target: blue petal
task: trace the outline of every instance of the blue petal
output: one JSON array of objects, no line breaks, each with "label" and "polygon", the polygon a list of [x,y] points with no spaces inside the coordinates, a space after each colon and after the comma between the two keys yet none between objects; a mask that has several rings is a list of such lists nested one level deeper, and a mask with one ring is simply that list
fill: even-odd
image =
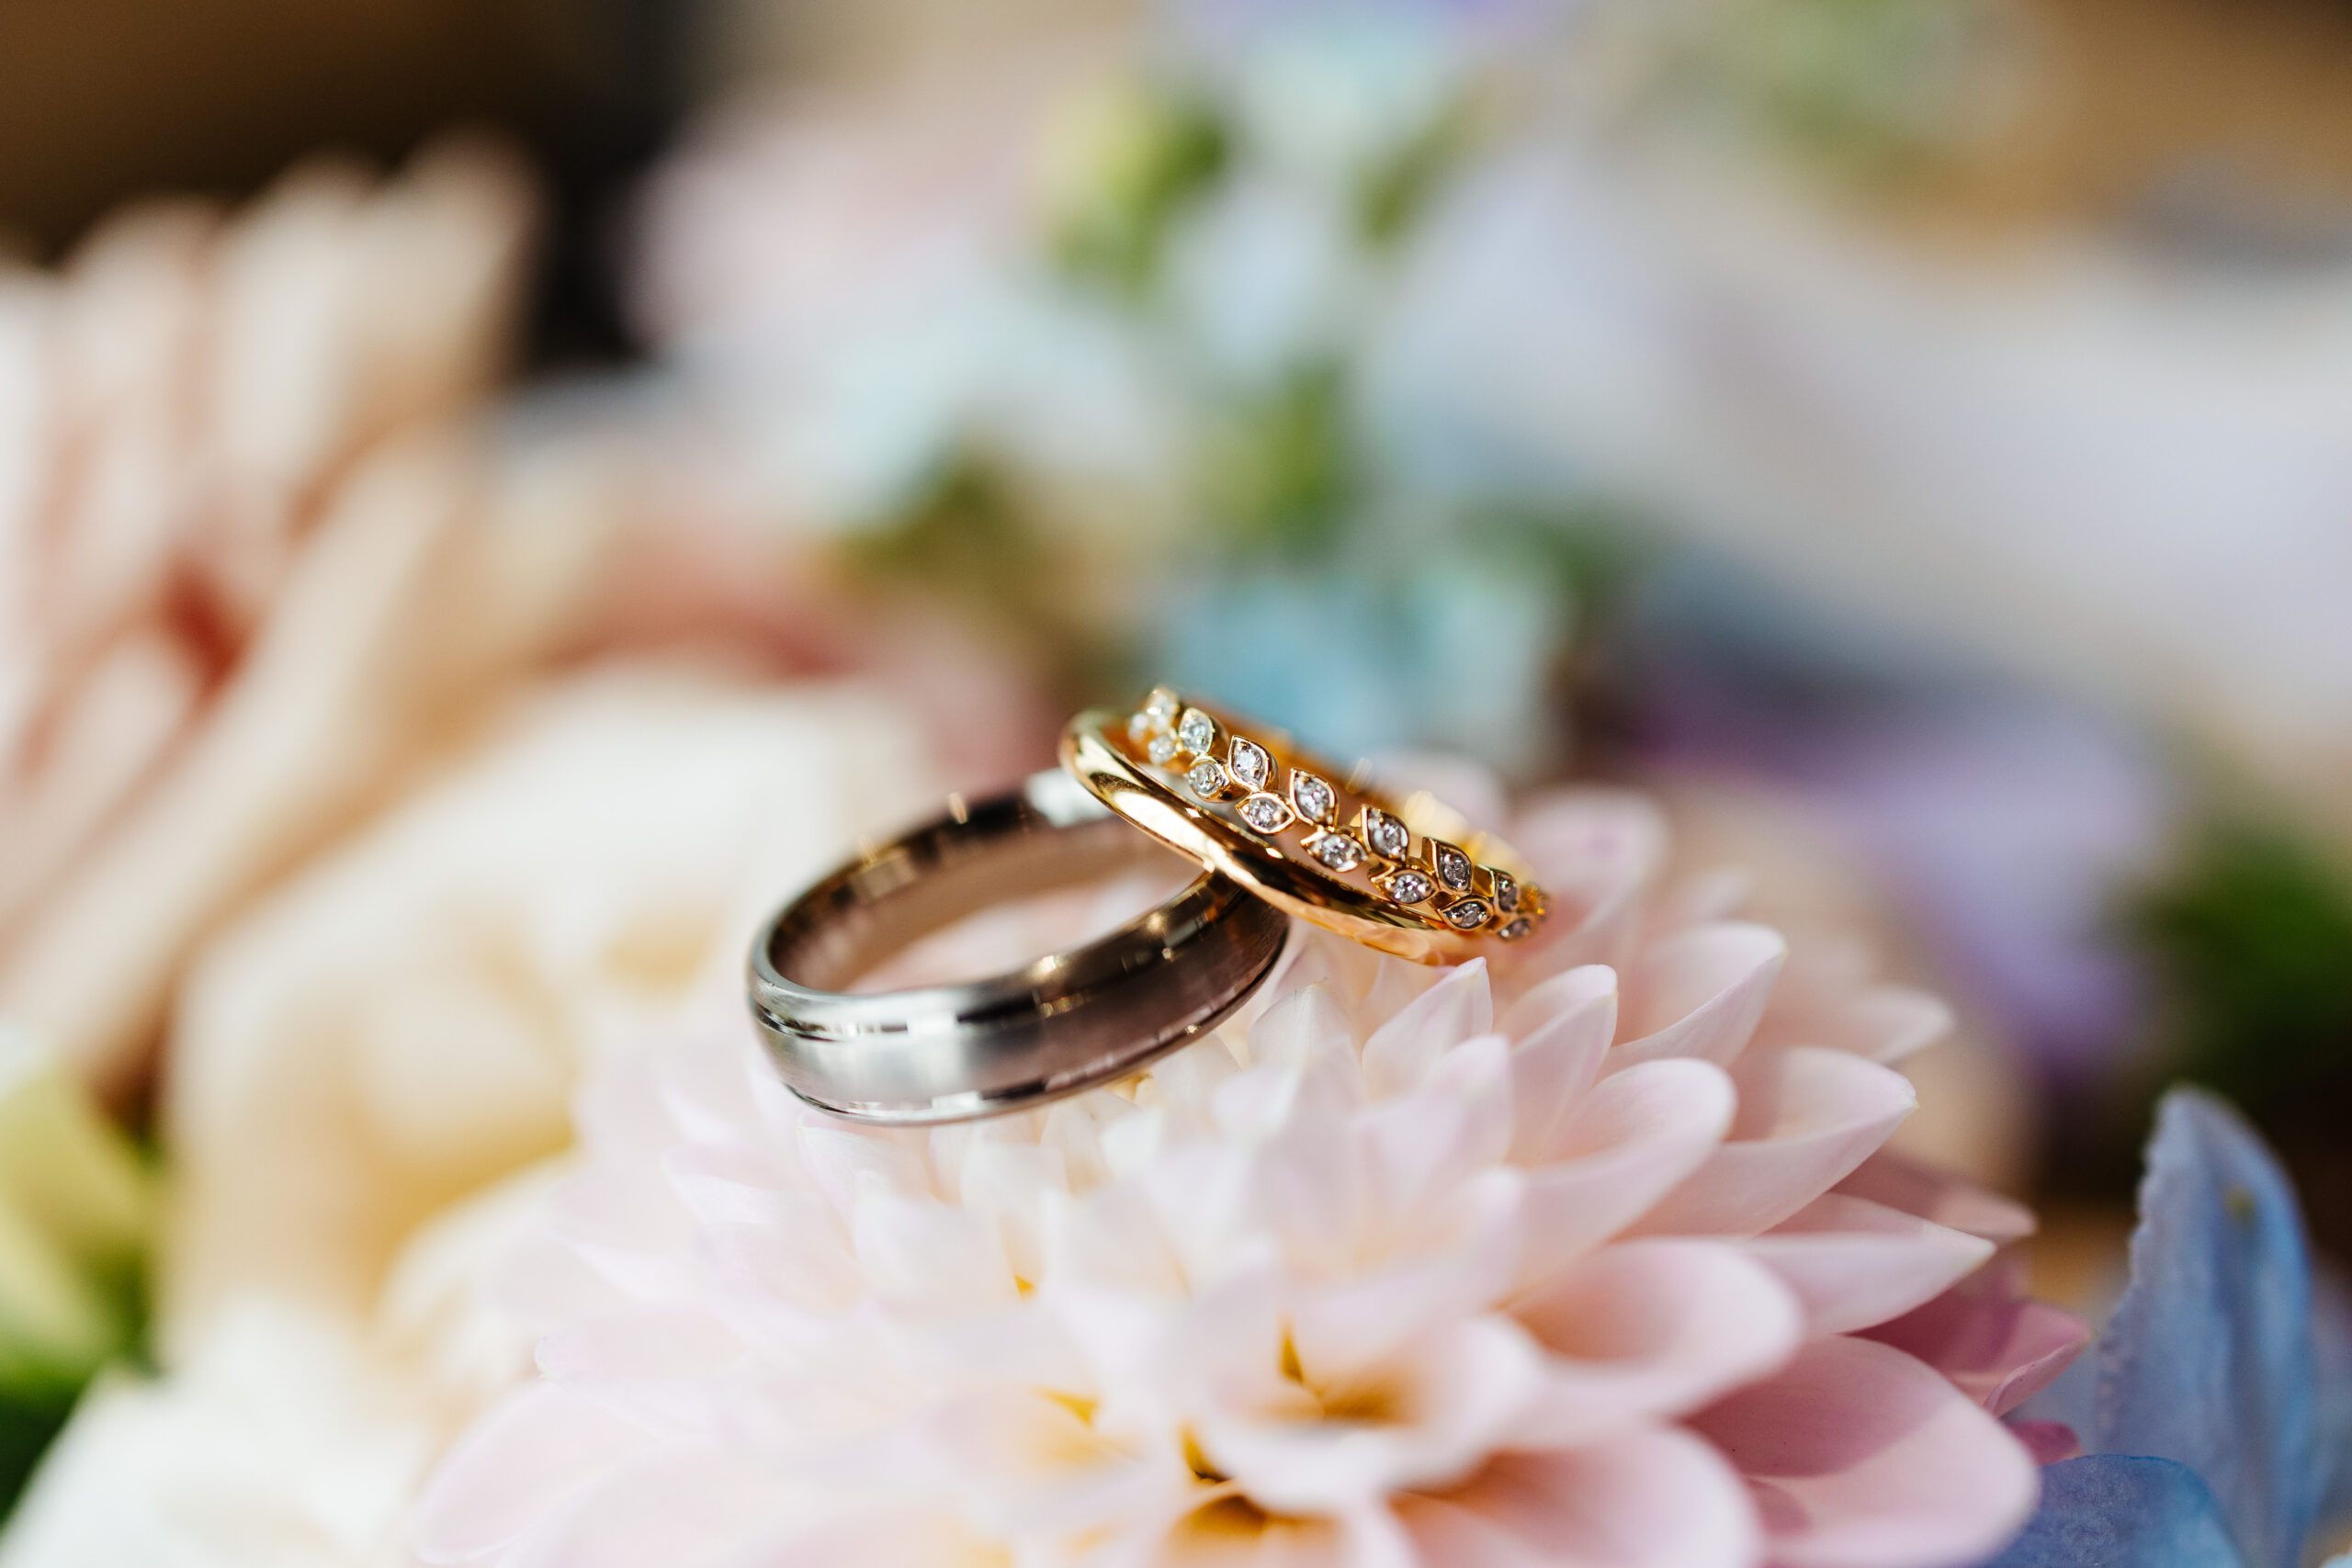
[{"label": "blue petal", "polygon": [[2296,1568],[2318,1505],[2310,1264],[2292,1188],[2257,1136],[2223,1102],[2196,1090],[2176,1089],[2162,1103],[2139,1198],[2141,1218],[2131,1245],[2132,1280],[2099,1345],[2098,1421],[2088,1447],[2099,1453],[2162,1456],[2187,1465],[2206,1483],[2253,1568]]},{"label": "blue petal", "polygon": [[2043,1470],[2041,1505],[2020,1536],[1985,1568],[2246,1568],[2211,1494],[2194,1472],[2171,1460],[2101,1454],[2052,1464]]}]

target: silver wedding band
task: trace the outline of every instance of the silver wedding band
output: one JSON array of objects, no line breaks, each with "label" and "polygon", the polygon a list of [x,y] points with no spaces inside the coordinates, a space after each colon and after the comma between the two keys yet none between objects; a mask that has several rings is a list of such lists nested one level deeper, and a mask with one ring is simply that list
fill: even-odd
[{"label": "silver wedding band", "polygon": [[982,908],[1079,882],[1133,861],[1152,845],[1059,770],[1046,770],[1009,794],[955,811],[852,862],[801,894],[775,916],[754,942],[748,975],[751,1006],[778,1074],[796,1096],[834,1114],[888,1125],[935,1123],[1004,1113],[1121,1077],[1215,1028],[1247,999],[1280,960],[1290,924],[1284,913],[1220,875],[1204,874],[1162,906],[1101,938],[986,980],[917,989],[864,994],[842,988],[914,940]]}]

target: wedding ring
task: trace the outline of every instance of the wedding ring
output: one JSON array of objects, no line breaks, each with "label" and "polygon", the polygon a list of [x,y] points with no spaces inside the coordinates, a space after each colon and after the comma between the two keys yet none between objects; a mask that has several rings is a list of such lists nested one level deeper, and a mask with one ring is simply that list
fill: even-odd
[{"label": "wedding ring", "polygon": [[1424,793],[1395,800],[1368,785],[1361,769],[1344,773],[1295,749],[1286,737],[1161,687],[1136,712],[1091,709],[1070,720],[1059,746],[1064,767],[1111,810],[1163,843],[1292,914],[1387,953],[1427,964],[1453,963],[1529,938],[1545,919],[1546,902],[1516,852]]},{"label": "wedding ring", "polygon": [[1215,1028],[1250,995],[1280,959],[1290,924],[1280,911],[1224,877],[1204,874],[1168,902],[1105,936],[990,979],[911,990],[862,993],[844,988],[910,942],[979,909],[1085,880],[1156,852],[1059,770],[1046,770],[1016,791],[950,813],[851,862],[789,902],[759,934],[749,960],[748,998],[775,1068],[792,1093],[829,1111],[875,1123],[933,1123],[999,1114],[1118,1078]]}]

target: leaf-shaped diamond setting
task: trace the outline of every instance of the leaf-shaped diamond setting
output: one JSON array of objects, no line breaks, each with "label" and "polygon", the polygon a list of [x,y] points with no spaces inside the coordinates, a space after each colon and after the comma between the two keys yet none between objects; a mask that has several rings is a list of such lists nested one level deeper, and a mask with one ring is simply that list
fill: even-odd
[{"label": "leaf-shaped diamond setting", "polygon": [[1293,767],[1290,773],[1289,784],[1292,804],[1302,818],[1319,824],[1329,824],[1336,810],[1337,798],[1331,785],[1315,774]]},{"label": "leaf-shaped diamond setting", "polygon": [[1256,742],[1237,735],[1232,739],[1227,758],[1228,770],[1237,783],[1252,791],[1262,790],[1272,777],[1272,764],[1269,752]]},{"label": "leaf-shaped diamond setting", "polygon": [[1250,795],[1239,803],[1238,813],[1248,827],[1261,834],[1271,836],[1291,826],[1295,820],[1295,814],[1288,804],[1271,793],[1260,792]]},{"label": "leaf-shaped diamond setting", "polygon": [[1441,885],[1449,891],[1457,894],[1467,894],[1472,890],[1475,875],[1473,863],[1468,855],[1453,844],[1442,840],[1430,840],[1428,844],[1431,865]]},{"label": "leaf-shaped diamond setting", "polygon": [[1349,834],[1342,831],[1324,831],[1307,840],[1306,847],[1325,868],[1335,873],[1348,873],[1363,863],[1364,857],[1363,847]]}]

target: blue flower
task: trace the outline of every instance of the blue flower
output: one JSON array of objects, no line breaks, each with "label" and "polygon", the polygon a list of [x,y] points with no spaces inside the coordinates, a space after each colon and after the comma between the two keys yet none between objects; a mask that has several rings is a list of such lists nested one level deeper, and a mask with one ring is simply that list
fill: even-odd
[{"label": "blue flower", "polygon": [[2352,1496],[2352,1339],[2340,1302],[2324,1291],[2316,1314],[2313,1274],[2293,1189],[2259,1137],[2220,1100],[2182,1089],[2164,1100],[2140,1194],[2141,1219],[2131,1244],[2132,1280],[2098,1347],[2083,1432],[2088,1456],[2048,1467],[2042,1506],[2026,1530],[1989,1568],[2300,1568],[2313,1526]]}]

